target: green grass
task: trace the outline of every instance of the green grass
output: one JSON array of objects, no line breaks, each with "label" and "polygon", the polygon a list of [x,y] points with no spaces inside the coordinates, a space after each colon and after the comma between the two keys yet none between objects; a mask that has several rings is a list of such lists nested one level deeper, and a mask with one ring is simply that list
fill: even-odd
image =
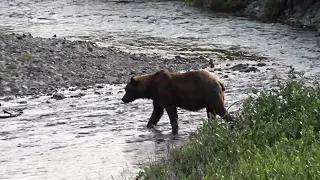
[{"label": "green grass", "polygon": [[232,12],[233,10],[237,10],[241,9],[245,7],[244,5],[246,2],[247,1],[239,0],[183,0],[190,3],[191,3],[196,6],[202,7],[218,12]]},{"label": "green grass", "polygon": [[232,130],[227,128],[225,124],[214,121],[205,121],[201,127],[190,138],[190,142],[188,145],[176,148],[169,153],[167,158],[152,164],[139,173],[138,179],[164,179],[205,179],[209,180],[214,179],[297,179],[320,179],[320,93],[320,88],[319,84],[308,86],[301,81],[289,80],[291,81],[279,85],[275,88],[266,91],[250,97],[245,101],[241,110],[235,117],[236,121],[235,128]]},{"label": "green grass", "polygon": [[281,2],[282,1],[276,0],[264,0],[264,12],[263,10],[264,19],[268,21],[273,21],[277,20],[277,19],[279,15],[283,9]]},{"label": "green grass", "polygon": [[319,12],[318,11],[315,17],[315,21],[319,24],[320,24],[320,9]]}]

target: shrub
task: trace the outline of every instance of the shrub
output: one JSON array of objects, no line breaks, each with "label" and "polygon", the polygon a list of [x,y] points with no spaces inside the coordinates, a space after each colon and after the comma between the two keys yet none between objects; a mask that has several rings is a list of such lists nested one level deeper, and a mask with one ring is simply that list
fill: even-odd
[{"label": "shrub", "polygon": [[278,17],[282,11],[283,9],[284,11],[285,5],[282,3],[287,1],[279,0],[264,0],[264,19],[268,21],[275,21]]}]

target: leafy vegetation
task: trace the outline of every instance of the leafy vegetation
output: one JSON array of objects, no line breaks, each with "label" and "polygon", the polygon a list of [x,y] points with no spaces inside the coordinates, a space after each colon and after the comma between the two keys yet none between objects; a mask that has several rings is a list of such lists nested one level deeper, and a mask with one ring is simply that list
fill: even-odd
[{"label": "leafy vegetation", "polygon": [[290,81],[279,85],[275,88],[249,97],[244,103],[241,111],[236,116],[236,122],[233,130],[229,129],[225,124],[214,121],[205,121],[201,127],[190,138],[190,142],[188,145],[174,149],[169,153],[167,158],[152,164],[139,173],[138,179],[155,179],[159,180],[164,179],[254,179],[320,179],[320,173],[320,88],[319,84],[308,86],[300,80],[291,80]]},{"label": "leafy vegetation", "polygon": [[316,15],[315,17],[315,21],[319,24],[320,24],[320,10]]},{"label": "leafy vegetation", "polygon": [[185,0],[185,1],[193,3],[196,6],[207,8],[214,11],[221,12],[231,12],[234,10],[238,10],[245,7],[244,4],[248,3],[246,2],[248,1],[238,0]]},{"label": "leafy vegetation", "polygon": [[268,20],[269,21],[274,21],[276,20],[283,9],[281,2],[283,1],[275,0],[264,0],[264,19]]}]

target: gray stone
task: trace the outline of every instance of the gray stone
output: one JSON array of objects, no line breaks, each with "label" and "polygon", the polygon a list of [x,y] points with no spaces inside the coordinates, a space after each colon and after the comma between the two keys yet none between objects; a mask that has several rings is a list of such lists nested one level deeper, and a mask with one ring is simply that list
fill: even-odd
[{"label": "gray stone", "polygon": [[52,95],[52,99],[58,100],[62,100],[66,98],[65,95],[64,95],[61,93],[55,93]]},{"label": "gray stone", "polygon": [[258,63],[257,66],[259,67],[266,66],[266,63]]}]

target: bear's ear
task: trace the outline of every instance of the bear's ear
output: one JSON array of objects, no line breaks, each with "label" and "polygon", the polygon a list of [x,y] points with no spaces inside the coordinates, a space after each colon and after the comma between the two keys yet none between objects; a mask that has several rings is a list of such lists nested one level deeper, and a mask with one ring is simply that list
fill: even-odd
[{"label": "bear's ear", "polygon": [[130,82],[133,86],[137,86],[139,83],[140,82],[133,77],[131,77]]}]

